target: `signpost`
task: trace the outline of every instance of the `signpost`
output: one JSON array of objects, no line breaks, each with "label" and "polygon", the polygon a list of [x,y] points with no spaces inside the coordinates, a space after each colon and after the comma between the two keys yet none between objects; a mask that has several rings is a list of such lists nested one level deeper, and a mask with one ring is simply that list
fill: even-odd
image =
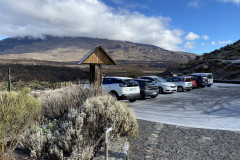
[{"label": "signpost", "polygon": [[112,127],[110,128],[106,128],[105,131],[105,160],[108,160],[108,142],[112,136]]},{"label": "signpost", "polygon": [[115,65],[117,64],[114,60],[107,52],[104,48],[99,45],[97,47],[92,50],[86,55],[83,58],[78,64],[80,65],[83,64],[89,64],[90,68],[90,74],[89,78],[90,84],[96,84],[99,86],[103,85],[102,84],[102,64],[109,65]]}]

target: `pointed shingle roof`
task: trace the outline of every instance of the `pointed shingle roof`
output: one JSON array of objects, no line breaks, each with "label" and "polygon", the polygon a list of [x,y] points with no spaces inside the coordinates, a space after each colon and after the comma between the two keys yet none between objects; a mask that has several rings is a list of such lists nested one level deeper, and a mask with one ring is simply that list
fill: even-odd
[{"label": "pointed shingle roof", "polygon": [[99,45],[97,46],[85,55],[82,60],[78,62],[79,66],[81,64],[101,64],[112,65],[116,65],[117,63],[115,61],[107,52],[101,45]]}]

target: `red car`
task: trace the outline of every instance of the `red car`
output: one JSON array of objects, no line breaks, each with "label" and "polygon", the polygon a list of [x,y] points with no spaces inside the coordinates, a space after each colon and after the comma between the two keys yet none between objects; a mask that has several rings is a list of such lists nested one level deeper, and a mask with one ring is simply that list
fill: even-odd
[{"label": "red car", "polygon": [[191,78],[192,86],[192,88],[197,88],[197,86],[196,77],[192,76],[187,76]]}]

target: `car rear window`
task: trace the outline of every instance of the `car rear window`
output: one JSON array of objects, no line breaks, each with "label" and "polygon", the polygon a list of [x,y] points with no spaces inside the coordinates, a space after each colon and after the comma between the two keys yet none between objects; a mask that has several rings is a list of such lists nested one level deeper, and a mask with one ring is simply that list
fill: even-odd
[{"label": "car rear window", "polygon": [[127,87],[130,87],[139,86],[139,85],[136,81],[132,80],[123,80],[122,83],[123,85],[127,85]]},{"label": "car rear window", "polygon": [[185,78],[185,82],[191,82],[191,78]]},{"label": "car rear window", "polygon": [[210,74],[208,74],[207,77],[209,79],[213,79],[213,76]]}]

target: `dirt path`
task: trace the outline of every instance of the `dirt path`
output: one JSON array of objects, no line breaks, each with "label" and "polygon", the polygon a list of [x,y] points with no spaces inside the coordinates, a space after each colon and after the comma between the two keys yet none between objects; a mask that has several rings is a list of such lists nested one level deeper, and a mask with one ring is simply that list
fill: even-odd
[{"label": "dirt path", "polygon": [[146,160],[150,159],[157,160],[194,160],[210,160],[215,159],[222,160],[220,159],[233,160],[240,160],[240,132],[225,131],[219,130],[213,130],[193,128],[181,127],[170,125],[163,124],[141,120],[138,120],[139,126],[139,135],[136,140],[130,139],[130,149],[128,153],[128,159],[133,160]]}]

